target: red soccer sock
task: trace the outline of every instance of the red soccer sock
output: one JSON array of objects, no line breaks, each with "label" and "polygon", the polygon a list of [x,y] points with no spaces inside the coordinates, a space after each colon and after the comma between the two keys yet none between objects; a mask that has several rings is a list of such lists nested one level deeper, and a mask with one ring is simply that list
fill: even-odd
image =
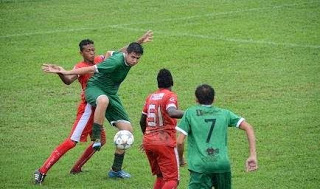
[{"label": "red soccer sock", "polygon": [[[76,173],[80,172],[82,167],[92,156],[95,152],[95,151],[92,146],[94,144],[90,144],[86,149],[79,159],[76,162],[71,170],[72,173]],[[106,142],[106,138],[104,130],[102,130],[101,135],[101,145],[103,146]]]},{"label": "red soccer sock", "polygon": [[154,185],[153,189],[162,189],[162,188],[164,184],[163,177],[157,177],[155,182]]},{"label": "red soccer sock", "polygon": [[67,139],[53,150],[53,151],[50,156],[45,162],[39,170],[42,174],[46,174],[53,165],[68,151],[73,148],[76,144],[76,143],[68,138],[69,139]]},{"label": "red soccer sock", "polygon": [[166,181],[163,186],[162,189],[176,189],[178,184],[179,183],[175,180],[168,180],[170,181]]},{"label": "red soccer sock", "polygon": [[81,167],[90,159],[95,152],[95,151],[92,146],[94,144],[90,144],[86,149],[84,152],[74,165],[71,171],[72,172],[76,173],[81,171]]}]

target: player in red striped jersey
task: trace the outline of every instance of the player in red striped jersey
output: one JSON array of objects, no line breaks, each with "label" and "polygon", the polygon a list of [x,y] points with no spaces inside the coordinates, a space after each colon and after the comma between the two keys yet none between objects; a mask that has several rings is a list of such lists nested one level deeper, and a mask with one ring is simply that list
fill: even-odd
[{"label": "player in red striped jersey", "polygon": [[176,146],[176,133],[175,128],[177,123],[176,118],[181,118],[184,112],[178,109],[177,95],[171,91],[173,84],[172,76],[169,70],[165,69],[161,69],[158,74],[157,79],[159,89],[147,97],[141,116],[140,123],[141,128],[144,135],[143,140],[143,147],[147,155],[151,168],[152,174],[157,176],[156,180],[154,184],[154,189],[172,189],[177,187],[179,180],[179,163],[178,154]]},{"label": "player in red striped jersey", "polygon": [[[94,112],[94,108],[90,104],[86,102],[84,94],[85,89],[88,81],[92,74],[76,75],[66,75],[59,73],[58,74],[61,80],[67,85],[69,85],[78,79],[82,89],[81,94],[81,100],[78,109],[77,116],[71,131],[70,135],[59,145],[53,150],[51,154],[40,168],[36,170],[34,174],[35,184],[41,184],[50,168],[67,152],[71,149],[75,147],[78,142],[83,142],[87,141],[87,137],[92,134],[92,129]],[[111,54],[110,50],[104,55],[95,56],[95,50],[94,43],[91,39],[86,39],[81,41],[79,45],[80,49],[80,53],[84,60],[75,65],[74,69],[91,66],[99,63],[103,61],[108,58]],[[70,173],[75,174],[80,172],[83,165],[89,160],[96,150],[92,147],[93,143],[91,143],[86,149],[79,159],[76,162],[70,172]],[[136,41],[141,44],[152,40],[153,34],[151,31],[148,31]],[[104,145],[106,140],[105,132],[106,131],[102,130],[101,135],[101,145]],[[48,64],[62,70],[65,70],[61,67],[50,64]],[[123,47],[120,51],[125,51],[127,47]]]}]

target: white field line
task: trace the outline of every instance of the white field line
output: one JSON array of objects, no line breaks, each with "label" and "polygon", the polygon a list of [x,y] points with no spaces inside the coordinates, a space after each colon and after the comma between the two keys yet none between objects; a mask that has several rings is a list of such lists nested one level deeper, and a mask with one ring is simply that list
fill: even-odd
[{"label": "white field line", "polygon": [[[225,15],[229,15],[246,12],[265,10],[279,9],[280,8],[298,6],[303,4],[307,4],[318,3],[318,1],[314,1],[312,2],[308,2],[296,4],[286,4],[277,6],[260,8],[245,9],[241,10],[231,11],[201,15],[185,17],[170,19],[164,19],[157,21],[148,22],[134,23],[114,25],[108,25],[103,27],[93,28],[95,27],[80,28],[74,29],[56,30],[44,31],[25,33],[0,36],[0,38],[4,38],[19,37],[35,35],[51,34],[56,33],[73,32],[89,30],[96,30],[108,28],[122,29],[126,30],[135,31],[145,31],[148,29],[138,29],[126,27],[132,25],[152,24],[156,23],[176,21],[183,20],[189,20],[197,18],[214,16]],[[177,33],[158,31],[158,30],[153,32],[171,36],[182,36],[198,38],[217,40],[239,43],[256,44],[261,44],[277,46],[297,47],[306,48],[320,48],[320,45],[297,44],[291,43],[280,43],[269,41],[262,40],[244,39],[227,38],[222,36],[211,36],[188,33],[175,32]]]},{"label": "white field line", "polygon": [[[315,49],[320,48],[320,45],[297,44],[293,43],[279,43],[271,41],[259,40],[247,39],[229,38],[221,36],[216,36],[202,35],[189,33],[173,32],[167,32],[156,30],[158,31],[154,31],[154,33],[161,34],[168,36],[188,37],[206,39],[217,40],[231,42],[242,44],[259,44],[277,46],[291,47],[308,48],[313,48]],[[147,29],[140,29],[125,27],[117,26],[113,26],[113,28],[120,29],[122,29],[132,31],[147,31]]]},{"label": "white field line", "polygon": [[[285,4],[271,7],[255,8],[238,10],[222,12],[212,13],[201,15],[199,15],[184,17],[168,19],[164,19],[156,21],[144,22],[138,23],[139,24],[150,24],[166,22],[177,21],[186,20],[190,20],[203,17],[211,17],[225,15],[231,15],[246,12],[250,12],[268,10],[279,9],[288,7],[292,7],[299,6],[307,4],[320,3],[320,1],[311,1],[313,2],[308,2],[292,4]],[[129,23],[128,24],[114,25],[112,26],[122,26],[137,25],[137,23]]]}]

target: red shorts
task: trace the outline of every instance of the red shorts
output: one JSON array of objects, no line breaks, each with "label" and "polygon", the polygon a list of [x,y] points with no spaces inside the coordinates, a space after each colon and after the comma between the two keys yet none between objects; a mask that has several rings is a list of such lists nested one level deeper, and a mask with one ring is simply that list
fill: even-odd
[{"label": "red shorts", "polygon": [[162,175],[164,181],[173,180],[179,180],[179,174],[178,157],[178,153],[176,148],[162,145],[144,145],[144,149],[148,158],[151,169],[153,175]]},{"label": "red shorts", "polygon": [[70,139],[77,142],[86,142],[87,140],[88,135],[91,135],[92,131],[93,120],[94,112],[95,108],[93,107],[88,103],[84,101],[81,101],[80,105],[79,105],[76,119],[72,128],[71,132],[69,136]]}]

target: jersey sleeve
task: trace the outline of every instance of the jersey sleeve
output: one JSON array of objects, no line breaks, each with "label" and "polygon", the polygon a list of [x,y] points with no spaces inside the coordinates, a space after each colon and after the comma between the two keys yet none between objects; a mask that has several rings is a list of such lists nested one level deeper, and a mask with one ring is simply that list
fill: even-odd
[{"label": "jersey sleeve", "polygon": [[241,117],[237,115],[230,111],[228,111],[229,117],[229,127],[239,127],[239,125],[240,125],[243,120],[244,122],[244,118]]},{"label": "jersey sleeve", "polygon": [[173,92],[168,98],[167,102],[166,103],[166,110],[167,110],[171,107],[173,107],[177,109],[178,108],[177,99],[177,94],[176,96]]},{"label": "jersey sleeve", "polygon": [[179,122],[177,128],[176,126],[176,130],[182,133],[187,136],[190,131],[191,131],[190,124],[188,118],[189,111],[187,109],[183,116]]}]

